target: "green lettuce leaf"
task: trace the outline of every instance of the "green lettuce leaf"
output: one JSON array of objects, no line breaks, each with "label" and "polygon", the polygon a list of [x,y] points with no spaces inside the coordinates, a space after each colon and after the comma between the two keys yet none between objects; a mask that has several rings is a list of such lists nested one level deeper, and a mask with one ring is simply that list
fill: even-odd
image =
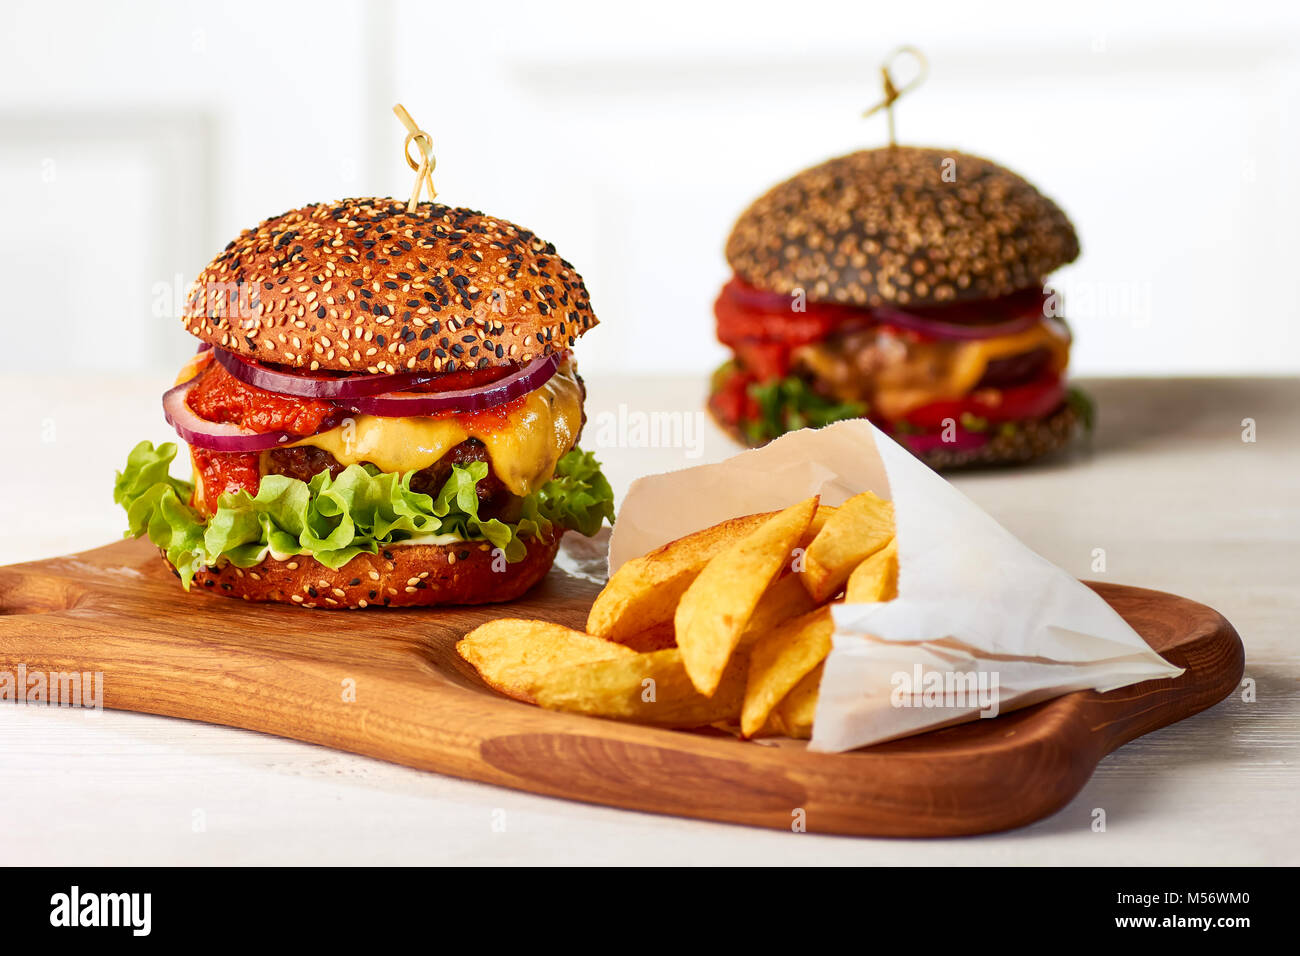
[{"label": "green lettuce leaf", "polygon": [[792,376],[765,383],[756,383],[750,386],[750,395],[756,399],[759,410],[759,418],[743,423],[747,438],[755,444],[776,438],[790,431],[806,427],[817,428],[845,419],[863,417],[867,412],[867,406],[861,403],[837,402],[820,395],[802,379]]},{"label": "green lettuce leaf", "polygon": [[436,497],[410,490],[411,474],[382,473],[372,466],[352,465],[333,478],[324,470],[308,482],[277,475],[264,476],[255,496],[243,490],[221,495],[216,513],[207,521],[187,504],[194,486],[169,475],[169,467],[178,450],[174,442],[155,446],[145,440],[131,450],[125,470],[117,473],[113,499],[128,511],[128,537],[146,536],[168,555],[187,589],[196,571],[224,560],[238,567],[253,567],[268,555],[306,554],[332,568],[340,568],[359,553],[376,553],[381,547],[424,536],[451,535],[460,540],[484,540],[501,549],[508,563],[521,560],[526,554],[525,538],[550,535],[555,528],[593,535],[605,520],[614,521],[613,493],[593,455],[574,449],[561,459],[551,480],[521,502],[519,519],[513,522],[480,516],[476,485],[489,475],[486,461],[455,466]]}]

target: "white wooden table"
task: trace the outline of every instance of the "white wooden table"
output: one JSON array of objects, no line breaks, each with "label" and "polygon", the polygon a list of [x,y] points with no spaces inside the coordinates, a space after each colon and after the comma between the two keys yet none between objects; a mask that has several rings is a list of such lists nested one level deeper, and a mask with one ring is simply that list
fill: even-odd
[{"label": "white wooden table", "polygon": [[[588,806],[470,783],[250,732],[137,714],[0,706],[0,864],[461,863],[599,863],[1218,864],[1300,863],[1300,657],[1296,632],[1300,586],[1300,380],[1093,381],[1102,419],[1091,453],[1060,465],[957,477],[960,487],[1038,551],[1075,574],[1176,592],[1215,607],[1237,626],[1247,647],[1246,676],[1256,682],[1254,703],[1235,695],[1209,711],[1134,742],[1103,761],[1092,780],[1067,808],[1034,826],[1001,835],[945,841],[870,840],[763,831]],[[157,401],[166,379],[0,379],[0,403],[8,412],[0,497],[4,504],[0,564],[91,548],[121,536],[122,516],[109,497],[113,473],[136,440],[168,440]],[[601,412],[695,412],[703,385],[696,379],[611,380],[590,376],[588,447],[594,447]],[[707,425],[685,433],[688,448],[599,448],[617,491],[639,474],[724,458],[736,449]],[[1092,810],[1106,809],[1106,832],[1092,832]],[[1243,419],[1254,419],[1257,441],[1242,442]],[[1106,573],[1091,570],[1097,547],[1106,550]]]}]

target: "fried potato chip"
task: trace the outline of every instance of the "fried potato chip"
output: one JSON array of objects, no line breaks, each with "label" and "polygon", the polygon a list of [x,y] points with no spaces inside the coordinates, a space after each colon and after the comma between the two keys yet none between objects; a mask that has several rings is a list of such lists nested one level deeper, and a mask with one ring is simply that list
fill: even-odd
[{"label": "fried potato chip", "polygon": [[762,595],[737,643],[738,647],[749,646],[791,619],[807,613],[815,608],[817,604],[801,583],[799,573],[790,573],[778,577]]},{"label": "fried potato chip", "polygon": [[858,565],[849,576],[845,589],[845,602],[850,603],[871,603],[893,600],[897,595],[898,573],[898,558],[897,541],[895,537],[884,547],[870,556]]},{"label": "fried potato chip", "polygon": [[707,696],[713,695],[739,639],[763,594],[787,563],[815,514],[818,498],[814,496],[780,512],[712,558],[682,595],[674,616],[677,643],[686,669],[696,689]]},{"label": "fried potato chip", "polygon": [[894,535],[893,503],[880,498],[871,492],[865,492],[850,499],[828,518],[822,529],[809,545],[804,556],[803,584],[818,602],[826,601],[838,591],[854,568],[872,554],[884,547]]},{"label": "fried potato chip", "polygon": [[802,678],[771,713],[761,735],[778,735],[796,739],[811,739],[820,684],[824,668],[823,662]]},{"label": "fried potato chip", "polygon": [[761,526],[778,512],[770,512],[731,519],[673,541],[643,556],[630,560],[620,567],[597,597],[589,613],[586,629],[588,633],[622,643],[673,619],[679,600],[710,559],[729,547],[739,538]]},{"label": "fried potato chip", "polygon": [[484,681],[495,690],[516,699],[535,702],[535,689],[544,676],[562,667],[637,655],[631,648],[548,622],[503,618],[484,623],[460,639],[456,646],[457,652],[476,669]]},{"label": "fried potato chip", "polygon": [[745,736],[752,736],[761,730],[772,711],[804,677],[824,660],[831,650],[833,623],[829,606],[824,606],[789,622],[759,640],[752,649],[741,717],[741,729]]},{"label": "fried potato chip", "polygon": [[668,727],[697,727],[735,718],[739,711],[744,690],[746,662],[744,655],[738,655],[719,682],[711,698],[697,692],[686,672],[680,650],[672,648],[649,653],[638,654],[564,668],[552,672],[538,685],[536,703],[545,708]]}]

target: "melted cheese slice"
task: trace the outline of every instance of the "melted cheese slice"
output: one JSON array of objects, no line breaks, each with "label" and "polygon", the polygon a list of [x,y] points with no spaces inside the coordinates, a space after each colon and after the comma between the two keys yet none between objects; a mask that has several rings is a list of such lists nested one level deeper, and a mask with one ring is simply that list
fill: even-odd
[{"label": "melted cheese slice", "polygon": [[460,442],[473,438],[485,444],[493,472],[513,495],[527,496],[552,477],[558,460],[573,446],[582,424],[582,393],[572,366],[566,362],[543,386],[526,395],[521,403],[506,413],[486,412],[467,416],[391,418],[359,414],[338,426],[292,444],[322,448],[344,465],[369,462],[386,472],[404,473],[430,467]]},{"label": "melted cheese slice", "polygon": [[1064,370],[1068,362],[1069,336],[1056,324],[1043,322],[1019,333],[991,339],[966,342],[960,348],[950,369],[948,381],[943,384],[946,389],[961,395],[971,391],[984,375],[989,364],[995,360],[1029,352],[1039,348],[1047,348],[1052,354],[1051,369],[1058,374]]},{"label": "melted cheese slice", "polygon": [[[1068,333],[1055,323],[1045,321],[1021,332],[994,338],[954,343],[942,343],[940,348],[915,347],[901,363],[887,365],[871,377],[869,400],[875,410],[887,419],[894,419],[933,402],[964,398],[972,392],[992,361],[1044,348],[1051,352],[1049,367],[1056,374],[1063,372],[1068,364],[1070,341]],[[855,374],[858,387],[865,383]]]}]

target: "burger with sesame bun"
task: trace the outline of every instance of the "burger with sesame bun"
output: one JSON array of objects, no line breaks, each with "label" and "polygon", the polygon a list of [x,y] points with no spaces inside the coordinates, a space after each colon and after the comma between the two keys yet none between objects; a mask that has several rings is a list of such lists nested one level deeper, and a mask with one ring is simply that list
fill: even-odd
[{"label": "burger with sesame bun", "polygon": [[950,151],[894,146],[846,155],[800,173],[761,196],[740,216],[725,247],[734,274],[715,303],[718,337],[735,356],[714,374],[709,406],[718,423],[747,445],[760,445],[792,429],[856,417],[868,418],[934,468],[1021,462],[1061,449],[1092,415],[1086,397],[1065,385],[1071,335],[1060,315],[1060,298],[1043,284],[1048,273],[1078,257],[1079,241],[1065,213],[1022,178],[987,160]]},{"label": "burger with sesame bun", "polygon": [[140,443],[117,476],[114,498],[127,510],[130,536],[149,536],[188,590],[194,585],[221,595],[319,608],[486,603],[514,599],[547,574],[565,530],[591,535],[614,514],[610,487],[593,457],[578,448],[585,392],[570,349],[596,322],[582,278],[550,245],[519,226],[466,209],[382,199],[358,199],[304,207],[268,220],[239,236],[201,273],[185,306],[184,325],[203,344],[162,400],[165,417],[188,448],[194,478],[185,482],[168,474],[177,445]]}]

